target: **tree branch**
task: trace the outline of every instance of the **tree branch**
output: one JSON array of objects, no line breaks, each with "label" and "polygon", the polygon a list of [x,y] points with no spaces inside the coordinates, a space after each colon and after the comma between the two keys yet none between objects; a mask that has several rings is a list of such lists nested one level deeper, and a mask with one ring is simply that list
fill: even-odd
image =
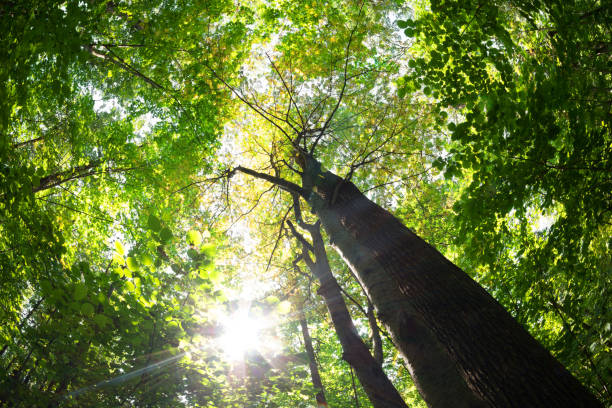
[{"label": "tree branch", "polygon": [[312,245],[307,241],[303,235],[298,232],[293,224],[290,220],[286,220],[286,222],[295,238],[309,251],[314,252],[314,249]]},{"label": "tree branch", "polygon": [[257,178],[262,179],[279,186],[282,189],[288,192],[298,194],[302,197],[306,199],[308,196],[308,192],[304,189],[296,184],[281,178],[277,177],[264,173],[259,172],[242,166],[238,166],[229,173],[230,178],[237,170],[243,173]]}]

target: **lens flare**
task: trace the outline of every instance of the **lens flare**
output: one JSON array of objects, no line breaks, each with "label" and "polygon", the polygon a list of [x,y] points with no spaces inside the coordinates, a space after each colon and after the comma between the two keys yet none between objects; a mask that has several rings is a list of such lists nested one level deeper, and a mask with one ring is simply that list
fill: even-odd
[{"label": "lens flare", "polygon": [[231,361],[241,360],[247,351],[257,350],[262,347],[262,333],[265,328],[269,326],[269,322],[265,319],[261,317],[251,315],[248,309],[238,311],[224,319],[223,328],[223,335],[218,339],[218,343],[227,359]]}]

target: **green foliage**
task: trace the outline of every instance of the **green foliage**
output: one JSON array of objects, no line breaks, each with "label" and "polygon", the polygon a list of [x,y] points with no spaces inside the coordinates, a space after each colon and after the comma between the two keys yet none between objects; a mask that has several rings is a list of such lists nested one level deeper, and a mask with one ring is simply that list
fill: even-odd
[{"label": "green foliage", "polygon": [[[224,184],[210,173],[226,166],[234,146],[244,161],[296,181],[294,147],[281,131],[329,126],[315,153],[323,166],[347,177],[434,245],[464,266],[567,366],[605,401],[604,384],[610,381],[610,294],[612,267],[610,256],[610,41],[610,9],[593,1],[514,2],[436,1],[410,12],[393,1],[372,2],[304,0],[237,4],[230,1],[21,1],[0,4],[0,155],[0,406],[132,406],[311,407],[314,394],[295,316],[295,299],[307,300],[317,356],[331,407],[354,405],[352,377],[311,280],[293,269],[294,245],[287,243],[282,212],[291,210],[291,197],[250,180]],[[275,355],[248,353],[240,369],[223,359],[217,343],[222,316],[246,299],[227,300],[242,289],[267,284],[263,298],[252,305],[262,313],[274,313],[280,321],[270,331],[282,342]],[[396,350],[386,338],[384,367],[410,406],[423,405]],[[365,306],[367,297],[336,256],[331,264],[348,296]],[[236,104],[227,85],[280,119],[278,128]],[[368,322],[359,306],[349,308],[365,340]],[[357,398],[366,407],[367,399],[357,383]]]},{"label": "green foliage", "polygon": [[[195,197],[190,191],[174,193],[178,186],[189,184],[207,168],[204,160],[214,149],[223,116],[226,96],[202,62],[209,59],[225,75],[231,75],[248,43],[244,17],[234,15],[230,2],[195,2],[176,7],[166,2],[4,2],[0,7],[0,93],[0,290],[0,405],[25,406],[56,404],[63,406],[117,406],[129,402],[142,405],[179,406],[216,398],[204,385],[189,395],[187,390],[206,380],[212,385],[216,380],[185,364],[179,344],[207,321],[193,315],[193,310],[221,294],[212,288],[212,257],[194,248],[187,260],[174,236],[186,230],[175,214],[189,218],[195,209],[182,207]],[[216,25],[214,34],[206,34],[208,25]],[[146,369],[141,375],[127,375],[141,368]]]}]

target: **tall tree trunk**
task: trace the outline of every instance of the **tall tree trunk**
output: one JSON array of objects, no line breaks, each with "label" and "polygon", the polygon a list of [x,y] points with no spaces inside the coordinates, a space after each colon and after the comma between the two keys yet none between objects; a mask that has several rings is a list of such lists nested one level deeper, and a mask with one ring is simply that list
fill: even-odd
[{"label": "tall tree trunk", "polygon": [[302,310],[300,313],[300,324],[303,336],[306,351],[308,356],[312,382],[314,387],[317,391],[316,397],[317,407],[327,407],[328,405],[325,396],[322,383],[315,356],[314,349],[312,345],[312,340],[310,336],[306,318]]},{"label": "tall tree trunk", "polygon": [[301,189],[308,192],[308,202],[321,221],[332,244],[356,273],[378,311],[379,318],[391,334],[396,345],[405,358],[419,391],[429,407],[599,407],[598,401],[480,286],[466,274],[406,227],[391,214],[365,197],[353,184],[329,172],[322,172],[319,163],[311,157],[306,157]]},{"label": "tall tree trunk", "polygon": [[[341,293],[341,289],[331,271],[318,223],[308,228],[313,240],[312,249],[316,258],[315,262],[309,257],[305,246],[302,257],[309,269],[318,280],[320,284],[318,294],[322,296],[328,309],[333,324],[343,350],[343,359],[349,363],[354,370],[363,388],[372,404],[376,408],[408,408],[401,396],[382,369],[381,365],[372,356],[368,348],[359,335]],[[290,227],[296,236],[298,234],[289,222]],[[302,237],[300,241],[304,242]]]}]

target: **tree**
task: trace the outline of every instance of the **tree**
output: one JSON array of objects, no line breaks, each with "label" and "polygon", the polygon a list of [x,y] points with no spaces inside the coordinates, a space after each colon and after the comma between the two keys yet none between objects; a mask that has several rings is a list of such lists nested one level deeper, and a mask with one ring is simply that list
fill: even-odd
[{"label": "tree", "polygon": [[313,386],[317,391],[315,398],[316,398],[317,407],[328,407],[327,403],[316,360],[314,349],[312,345],[312,340],[308,328],[308,324],[305,316],[303,310],[300,313],[299,320],[302,332],[305,348],[308,356],[309,364]]},{"label": "tree", "polygon": [[[538,343],[481,287],[467,275],[400,223],[396,218],[363,196],[352,183],[329,172],[322,172],[320,163],[302,150],[303,175],[302,186],[241,167],[236,170],[275,183],[290,192],[306,199],[325,227],[332,243],[359,277],[377,309],[378,313],[412,370],[411,374],[429,406],[455,406],[458,402],[469,406],[510,406],[518,401],[523,405],[548,406],[552,400],[559,406],[599,406],[597,400]],[[474,335],[480,343],[473,342]]]},{"label": "tree", "polygon": [[[426,401],[432,406],[456,406],[459,400],[467,406],[510,406],[516,403],[527,406],[548,406],[553,400],[557,405],[599,406],[597,400],[505,311],[486,291],[462,271],[405,227],[389,213],[368,199],[349,181],[355,169],[367,163],[368,156],[376,154],[380,145],[365,154],[362,162],[355,162],[345,178],[321,169],[321,164],[315,157],[319,143],[332,133],[328,128],[342,103],[350,79],[349,52],[355,28],[348,33],[343,68],[339,69],[339,90],[326,115],[321,113],[312,123],[298,119],[314,115],[296,102],[297,97],[287,85],[288,114],[282,119],[233,90],[241,99],[278,128],[291,148],[301,171],[288,167],[299,176],[300,185],[278,176],[282,173],[276,169],[274,176],[238,166],[235,170],[273,183],[283,189],[304,199],[318,216],[332,243],[359,277],[388,329],[411,368],[413,377]],[[284,85],[283,75],[274,67]],[[473,336],[480,340],[474,344]],[[294,108],[296,119],[291,117]]]},{"label": "tree", "polygon": [[[343,352],[342,358],[349,363],[354,370],[371,403],[375,408],[392,407],[407,407],[392,383],[384,372],[381,365],[372,355],[358,334],[343,298],[340,286],[332,274],[320,229],[319,223],[313,225],[307,224],[302,220],[299,199],[297,194],[294,198],[294,210],[296,219],[299,225],[310,233],[313,241],[311,245],[295,228],[291,222],[287,221],[290,229],[302,246],[301,258],[307,266],[310,271],[318,280],[320,285],[317,293],[321,295],[324,299],[336,332],[342,346]],[[315,260],[311,259],[310,252],[315,256]]]}]

